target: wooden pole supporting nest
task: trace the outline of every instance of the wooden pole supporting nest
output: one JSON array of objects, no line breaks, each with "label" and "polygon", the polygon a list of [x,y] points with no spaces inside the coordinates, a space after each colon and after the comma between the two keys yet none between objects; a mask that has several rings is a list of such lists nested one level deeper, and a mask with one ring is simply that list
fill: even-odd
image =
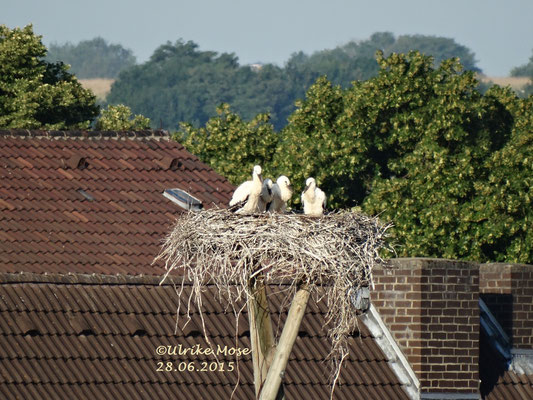
[{"label": "wooden pole supporting nest", "polygon": [[298,290],[293,298],[285,324],[271,364],[259,398],[261,400],[275,400],[285,373],[286,366],[295,341],[298,334],[298,331],[309,299],[310,293],[308,285],[302,285]]},{"label": "wooden pole supporting nest", "polygon": [[254,378],[254,384],[256,396],[258,399],[269,370],[276,345],[272,325],[270,311],[263,279],[253,279],[250,285],[250,290],[251,296],[248,300],[247,305],[249,318],[250,332],[250,339],[252,350],[252,355]]}]

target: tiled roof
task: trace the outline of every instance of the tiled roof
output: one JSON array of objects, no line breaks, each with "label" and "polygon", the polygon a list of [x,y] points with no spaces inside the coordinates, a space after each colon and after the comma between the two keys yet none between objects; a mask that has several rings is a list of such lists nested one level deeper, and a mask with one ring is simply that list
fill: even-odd
[{"label": "tiled roof", "polygon": [[500,377],[490,393],[484,398],[487,400],[528,400],[533,399],[533,374],[528,375],[522,374],[517,374],[511,371],[507,371]]},{"label": "tiled roof", "polygon": [[480,389],[482,399],[489,400],[528,400],[533,399],[533,374],[521,373],[515,372],[509,362],[500,354],[496,348],[491,345],[491,341],[487,335],[483,327],[480,331],[480,354],[479,363],[480,369],[479,374],[481,382]]},{"label": "tiled roof", "polygon": [[[190,288],[186,282],[181,300],[172,285],[158,285],[164,271],[161,265],[150,265],[160,249],[161,241],[183,209],[162,195],[165,189],[182,189],[201,201],[205,208],[227,205],[234,187],[163,132],[57,132],[0,130],[0,349],[0,398],[11,399],[97,399],[101,398],[132,399],[229,399],[249,399],[254,397],[251,355],[239,358],[238,369],[233,356],[192,356],[172,357],[156,354],[159,345],[207,348],[199,312],[193,308],[190,323],[176,325],[176,309],[185,310]],[[286,399],[329,399],[326,329],[323,325],[327,306],[310,302],[288,364],[284,382]],[[349,340],[350,358],[346,360],[335,394],[335,399],[398,399],[407,398],[398,379],[371,334],[361,322]],[[234,315],[225,312],[211,288],[204,295],[203,313],[208,336],[213,346],[250,348],[246,311],[242,315],[236,332]],[[279,310],[281,298],[271,296],[273,310]],[[285,315],[275,315],[274,319],[284,321]]]},{"label": "tiled roof", "polygon": [[159,249],[161,239],[167,234],[173,221],[183,210],[161,194],[165,189],[178,188],[186,191],[202,201],[204,207],[209,208],[215,205],[223,207],[228,203],[234,188],[226,179],[219,175],[163,132],[61,132],[12,130],[0,132],[0,272],[69,272],[115,274],[149,274],[160,275],[163,271],[161,265],[150,266]]},{"label": "tiled roof", "polygon": [[[250,354],[240,358],[237,366],[234,356],[219,354],[217,360],[211,355],[191,355],[173,356],[156,354],[158,346],[209,347],[202,333],[202,323],[198,311],[193,307],[190,322],[184,326],[186,304],[191,288],[186,282],[181,300],[172,284],[159,285],[159,278],[154,276],[59,274],[0,274],[0,398],[9,399],[51,398],[90,399],[108,398],[123,399],[229,399],[235,389],[233,399],[254,399],[253,378]],[[324,319],[328,307],[322,302],[316,303],[312,300],[307,308],[284,378],[286,399],[329,399],[328,365],[325,361],[328,351]],[[339,384],[335,391],[335,399],[403,399],[408,398],[370,333],[361,322],[349,340],[350,358],[345,361]],[[208,338],[215,349],[228,347],[250,348],[246,311],[235,330],[235,316],[218,301],[213,288],[208,288],[204,295],[203,311]],[[270,297],[272,310],[279,309],[282,297],[273,293]],[[179,306],[181,318],[176,330],[176,313]]]}]

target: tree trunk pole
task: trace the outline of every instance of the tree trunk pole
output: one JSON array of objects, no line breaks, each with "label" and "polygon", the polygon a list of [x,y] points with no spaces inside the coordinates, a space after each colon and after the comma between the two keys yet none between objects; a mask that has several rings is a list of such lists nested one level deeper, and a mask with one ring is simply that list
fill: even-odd
[{"label": "tree trunk pole", "polygon": [[294,297],[278,344],[264,384],[259,397],[260,400],[275,400],[283,378],[288,360],[298,333],[299,328],[310,296],[310,292],[306,283],[299,288]]},{"label": "tree trunk pole", "polygon": [[270,312],[267,299],[265,286],[263,280],[259,278],[250,283],[250,289],[252,296],[248,303],[248,310],[250,330],[250,338],[251,342],[255,392],[258,398],[267,375],[275,346],[275,342],[271,320]]}]

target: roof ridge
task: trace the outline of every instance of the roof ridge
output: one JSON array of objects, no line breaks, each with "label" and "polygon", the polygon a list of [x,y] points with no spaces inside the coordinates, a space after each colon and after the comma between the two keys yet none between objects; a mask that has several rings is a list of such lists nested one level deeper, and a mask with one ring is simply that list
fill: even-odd
[{"label": "roof ridge", "polygon": [[163,276],[142,274],[138,275],[130,275],[121,273],[113,274],[98,274],[94,273],[90,274],[82,273],[38,273],[22,272],[18,273],[4,272],[0,272],[0,284],[23,283],[81,284],[98,285],[104,284],[131,285],[139,284],[140,285],[172,285],[176,283],[181,283],[182,277],[177,275],[171,275],[163,282],[161,282]]},{"label": "roof ridge", "polygon": [[0,131],[0,137],[25,138],[52,139],[138,139],[153,139],[157,140],[164,139],[170,139],[170,135],[168,131],[164,130],[151,130],[129,131],[101,131],[79,130],[66,130],[62,131],[58,130],[40,130],[18,129],[5,129]]},{"label": "roof ridge", "polygon": [[[173,270],[173,272],[163,279],[164,274],[156,275],[142,273],[137,275],[124,273],[106,274],[96,273],[66,272],[46,272],[42,273],[30,272],[4,272],[0,271],[0,285],[5,284],[19,283],[68,284],[76,284],[99,285],[106,284],[115,285],[148,285],[165,286],[182,285],[189,286],[193,284],[178,271]],[[273,281],[271,285],[282,286],[290,286],[289,282]],[[214,286],[213,282],[209,282],[204,285],[209,287]]]}]

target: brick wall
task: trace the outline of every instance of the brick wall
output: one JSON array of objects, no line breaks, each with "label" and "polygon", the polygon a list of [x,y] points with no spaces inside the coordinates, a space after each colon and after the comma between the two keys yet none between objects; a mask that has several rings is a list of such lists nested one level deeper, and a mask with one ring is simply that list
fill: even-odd
[{"label": "brick wall", "polygon": [[521,264],[505,264],[495,263],[493,264],[485,264],[480,266],[480,295],[512,341],[512,348],[525,349],[533,349],[533,266]]},{"label": "brick wall", "polygon": [[415,258],[417,259],[393,259],[391,268],[374,268],[374,279],[376,287],[372,294],[372,301],[410,363],[420,381],[421,393],[438,392],[478,393],[479,313],[478,301],[479,291],[479,266],[473,263],[445,260]]}]

